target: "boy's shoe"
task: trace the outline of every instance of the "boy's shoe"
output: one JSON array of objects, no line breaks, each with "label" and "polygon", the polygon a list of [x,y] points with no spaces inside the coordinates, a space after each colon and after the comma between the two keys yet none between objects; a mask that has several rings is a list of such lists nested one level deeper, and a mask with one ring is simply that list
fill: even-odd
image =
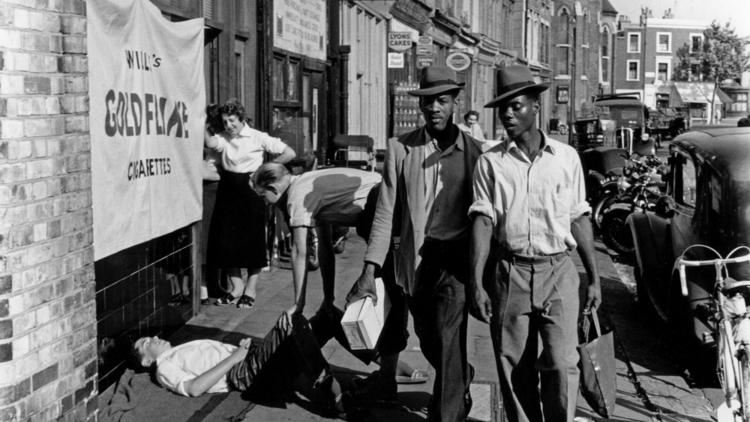
[{"label": "boy's shoe", "polygon": [[375,371],[367,377],[353,380],[345,393],[353,402],[382,401],[397,401],[397,385],[395,377],[384,376],[380,371]]}]

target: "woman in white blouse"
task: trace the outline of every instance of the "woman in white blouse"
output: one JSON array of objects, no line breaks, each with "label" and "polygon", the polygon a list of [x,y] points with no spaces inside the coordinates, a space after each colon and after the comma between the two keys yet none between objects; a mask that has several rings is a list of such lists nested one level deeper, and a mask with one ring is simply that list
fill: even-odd
[{"label": "woman in white blouse", "polygon": [[[253,306],[255,300],[257,279],[261,269],[267,265],[265,238],[265,202],[253,190],[249,184],[252,173],[262,164],[266,152],[276,157],[273,161],[284,164],[294,158],[296,153],[280,139],[254,129],[245,124],[245,108],[236,100],[230,100],[220,108],[225,131],[213,135],[207,130],[205,140],[206,146],[220,153],[222,171],[217,193],[216,204],[210,224],[207,257],[210,266],[223,269],[228,275],[230,282],[230,293],[219,299],[218,304],[236,303],[238,308],[248,308]],[[241,268],[247,268],[247,279],[242,277]]]}]

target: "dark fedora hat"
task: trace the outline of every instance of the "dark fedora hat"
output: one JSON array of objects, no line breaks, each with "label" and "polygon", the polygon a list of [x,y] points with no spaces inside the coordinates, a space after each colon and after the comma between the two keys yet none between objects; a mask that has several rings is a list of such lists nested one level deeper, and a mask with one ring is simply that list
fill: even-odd
[{"label": "dark fedora hat", "polygon": [[435,95],[463,88],[464,84],[456,81],[457,77],[455,71],[445,66],[430,66],[423,69],[421,75],[419,89],[407,92],[414,96],[428,96]]},{"label": "dark fedora hat", "polygon": [[496,97],[483,107],[489,108],[498,106],[502,101],[514,97],[523,93],[539,93],[544,91],[549,88],[549,83],[536,83],[533,78],[532,74],[526,66],[518,65],[511,65],[500,69],[497,74],[496,85]]}]

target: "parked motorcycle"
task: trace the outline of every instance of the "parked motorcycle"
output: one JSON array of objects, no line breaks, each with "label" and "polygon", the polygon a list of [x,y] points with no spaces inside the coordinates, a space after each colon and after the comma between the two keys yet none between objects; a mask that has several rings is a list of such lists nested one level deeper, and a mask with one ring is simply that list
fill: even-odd
[{"label": "parked motorcycle", "polygon": [[[626,223],[628,216],[635,212],[643,212],[654,209],[657,200],[662,196],[661,190],[665,184],[656,180],[662,163],[655,157],[647,157],[643,160],[633,160],[633,166],[626,167],[618,182],[618,193],[605,203],[599,204],[600,228],[602,239],[606,245],[621,255],[631,255],[634,251],[634,245],[630,229]],[[593,216],[595,222],[597,216]]]},{"label": "parked motorcycle", "polygon": [[601,231],[604,213],[624,194],[628,187],[638,182],[638,179],[645,174],[650,174],[652,178],[662,170],[663,164],[657,157],[651,156],[642,157],[636,156],[632,156],[626,160],[626,164],[620,171],[619,175],[613,173],[600,181],[599,186],[598,195],[590,200],[592,207],[592,221],[595,229]]}]

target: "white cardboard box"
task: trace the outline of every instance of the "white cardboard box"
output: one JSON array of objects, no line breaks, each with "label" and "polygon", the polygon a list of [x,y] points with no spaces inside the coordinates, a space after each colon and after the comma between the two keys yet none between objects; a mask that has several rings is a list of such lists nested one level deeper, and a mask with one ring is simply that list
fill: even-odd
[{"label": "white cardboard box", "polygon": [[342,327],[352,350],[374,349],[383,328],[384,323],[391,306],[389,299],[385,293],[384,285],[381,278],[375,278],[376,290],[378,298],[377,305],[373,305],[373,301],[370,297],[366,297],[350,304],[346,309],[341,322]]}]

